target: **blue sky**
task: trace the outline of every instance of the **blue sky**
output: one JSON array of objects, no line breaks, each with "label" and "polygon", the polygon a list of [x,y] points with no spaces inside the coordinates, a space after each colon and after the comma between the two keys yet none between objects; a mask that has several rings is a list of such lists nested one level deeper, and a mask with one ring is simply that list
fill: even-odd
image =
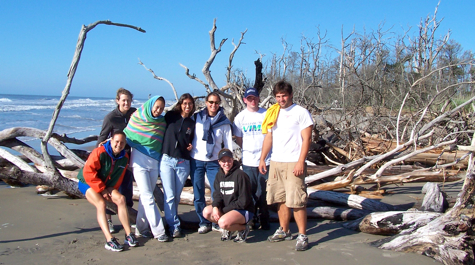
[{"label": "blue sky", "polygon": [[[118,87],[126,87],[138,98],[145,98],[150,94],[164,95],[168,99],[173,98],[171,89],[166,82],[153,79],[152,75],[138,64],[138,58],[158,75],[171,81],[175,86],[179,95],[186,92],[202,96],[206,91],[200,84],[186,77],[179,63],[184,64],[201,79],[205,79],[200,71],[210,54],[208,31],[212,28],[213,19],[217,18],[216,44],[223,38],[229,38],[210,70],[218,86],[225,85],[225,71],[229,54],[233,50],[232,39],[237,42],[242,31],[248,30],[244,38],[245,43],[236,53],[233,66],[242,69],[250,79],[254,78],[254,61],[258,58],[257,51],[269,59],[273,53],[282,54],[282,37],[297,50],[302,35],[316,39],[317,26],[322,31],[327,31],[327,38],[332,45],[339,46],[342,25],[346,35],[354,28],[358,32],[374,30],[382,23],[396,33],[401,34],[410,27],[416,30],[421,19],[433,14],[439,0],[416,0],[302,1],[250,1],[246,0],[236,1],[83,1],[50,0],[44,1],[0,0],[0,94],[60,95],[66,84],[66,76],[72,60],[79,32],[83,24],[87,25],[99,20],[107,20],[139,26],[148,32],[142,33],[128,28],[100,25],[89,32],[78,68],[70,92],[72,96],[85,96],[114,97]],[[475,50],[475,40],[473,28],[475,24],[475,0],[441,0],[437,17],[443,21],[437,33],[439,37],[451,30],[451,38],[460,43],[465,50]]]}]

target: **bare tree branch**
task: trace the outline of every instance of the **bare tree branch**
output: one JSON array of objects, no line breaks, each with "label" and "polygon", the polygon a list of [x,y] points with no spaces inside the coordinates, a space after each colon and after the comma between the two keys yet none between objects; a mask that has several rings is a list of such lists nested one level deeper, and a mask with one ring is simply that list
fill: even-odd
[{"label": "bare tree branch", "polygon": [[176,101],[178,102],[178,96],[175,88],[173,84],[168,80],[162,77],[157,77],[153,70],[148,68],[142,63],[140,59],[139,60],[139,64],[143,66],[145,69],[151,73],[152,73],[153,77],[158,80],[162,81],[162,80],[167,82],[171,87],[174,93]]}]

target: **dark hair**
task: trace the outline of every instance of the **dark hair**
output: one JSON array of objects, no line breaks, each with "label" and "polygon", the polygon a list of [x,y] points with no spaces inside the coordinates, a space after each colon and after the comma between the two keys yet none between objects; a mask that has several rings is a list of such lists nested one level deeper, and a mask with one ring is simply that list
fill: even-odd
[{"label": "dark hair", "polygon": [[191,116],[195,111],[195,103],[194,98],[188,93],[186,93],[182,95],[181,96],[176,104],[172,110],[173,111],[179,113],[183,112],[182,111],[181,104],[185,101],[183,100],[190,99],[192,101],[193,105],[191,113]]},{"label": "dark hair", "polygon": [[116,95],[116,100],[119,100],[121,94],[125,94],[125,95],[129,96],[131,101],[133,100],[133,95],[130,91],[126,89],[121,87],[121,88],[118,89]]},{"label": "dark hair", "polygon": [[157,101],[160,100],[165,104],[165,99],[161,96],[157,98]]},{"label": "dark hair", "polygon": [[125,137],[126,137],[125,133],[121,130],[114,130],[111,134],[110,138],[112,138],[116,135],[119,134],[124,136]]},{"label": "dark hair", "polygon": [[292,95],[293,90],[291,84],[283,80],[282,80],[278,82],[274,85],[273,92],[274,97],[277,93],[283,93],[287,92],[290,95]]},{"label": "dark hair", "polygon": [[209,97],[212,96],[216,96],[219,100],[220,103],[221,101],[221,99],[218,92],[212,91],[214,92],[209,93],[205,98],[206,101],[208,101]]}]

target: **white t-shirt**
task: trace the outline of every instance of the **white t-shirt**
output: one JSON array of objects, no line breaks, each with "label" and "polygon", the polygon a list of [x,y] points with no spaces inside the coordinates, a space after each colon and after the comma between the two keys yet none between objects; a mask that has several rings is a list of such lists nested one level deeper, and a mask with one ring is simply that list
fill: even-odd
[{"label": "white t-shirt", "polygon": [[213,148],[212,157],[207,159],[206,154],[207,154],[206,147],[207,144],[206,141],[202,140],[204,132],[203,129],[203,122],[201,119],[200,115],[196,115],[195,136],[193,139],[192,144],[193,147],[190,153],[191,157],[194,159],[202,161],[213,161],[218,160],[218,154],[221,149],[222,144],[224,144],[224,148],[227,148],[233,151],[232,138],[232,130],[231,128],[232,124],[225,124],[213,129],[214,135],[214,142],[215,144]]},{"label": "white t-shirt", "polygon": [[[236,116],[234,120],[234,124],[236,129],[235,134],[238,137],[242,137],[242,164],[246,166],[254,167],[258,167],[262,149],[263,142],[265,137],[261,129],[262,123],[265,117],[266,110],[260,107],[257,112],[252,112],[247,109],[245,109]],[[269,165],[270,159],[270,152],[266,160],[266,164]]]},{"label": "white t-shirt", "polygon": [[285,109],[280,109],[276,124],[274,126],[271,130],[272,132],[272,150],[271,160],[277,162],[297,162],[301,153],[302,142],[301,131],[309,126],[313,125],[313,121],[309,111],[298,105],[294,104]]}]

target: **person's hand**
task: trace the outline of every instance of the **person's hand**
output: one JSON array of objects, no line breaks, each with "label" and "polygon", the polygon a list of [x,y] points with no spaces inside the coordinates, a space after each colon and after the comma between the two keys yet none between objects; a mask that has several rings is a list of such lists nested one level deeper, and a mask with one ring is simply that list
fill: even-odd
[{"label": "person's hand", "polygon": [[101,146],[105,143],[111,139],[107,139],[98,144],[98,147]]},{"label": "person's hand", "polygon": [[294,167],[293,172],[294,176],[301,176],[304,172],[304,162],[297,162],[295,166]]},{"label": "person's hand", "polygon": [[189,151],[191,151],[193,146],[191,145],[193,144],[189,144],[187,148],[185,148]]},{"label": "person's hand", "polygon": [[104,199],[104,200],[112,202],[111,196],[111,192],[113,191],[109,190],[112,188],[108,188],[104,189],[101,193],[101,194]]},{"label": "person's hand", "polygon": [[221,211],[216,207],[213,207],[212,215],[213,219],[217,222],[220,218],[222,215]]},{"label": "person's hand", "polygon": [[266,167],[265,161],[260,160],[259,165],[259,172],[264,175],[265,173],[266,175],[267,169],[267,165]]}]

